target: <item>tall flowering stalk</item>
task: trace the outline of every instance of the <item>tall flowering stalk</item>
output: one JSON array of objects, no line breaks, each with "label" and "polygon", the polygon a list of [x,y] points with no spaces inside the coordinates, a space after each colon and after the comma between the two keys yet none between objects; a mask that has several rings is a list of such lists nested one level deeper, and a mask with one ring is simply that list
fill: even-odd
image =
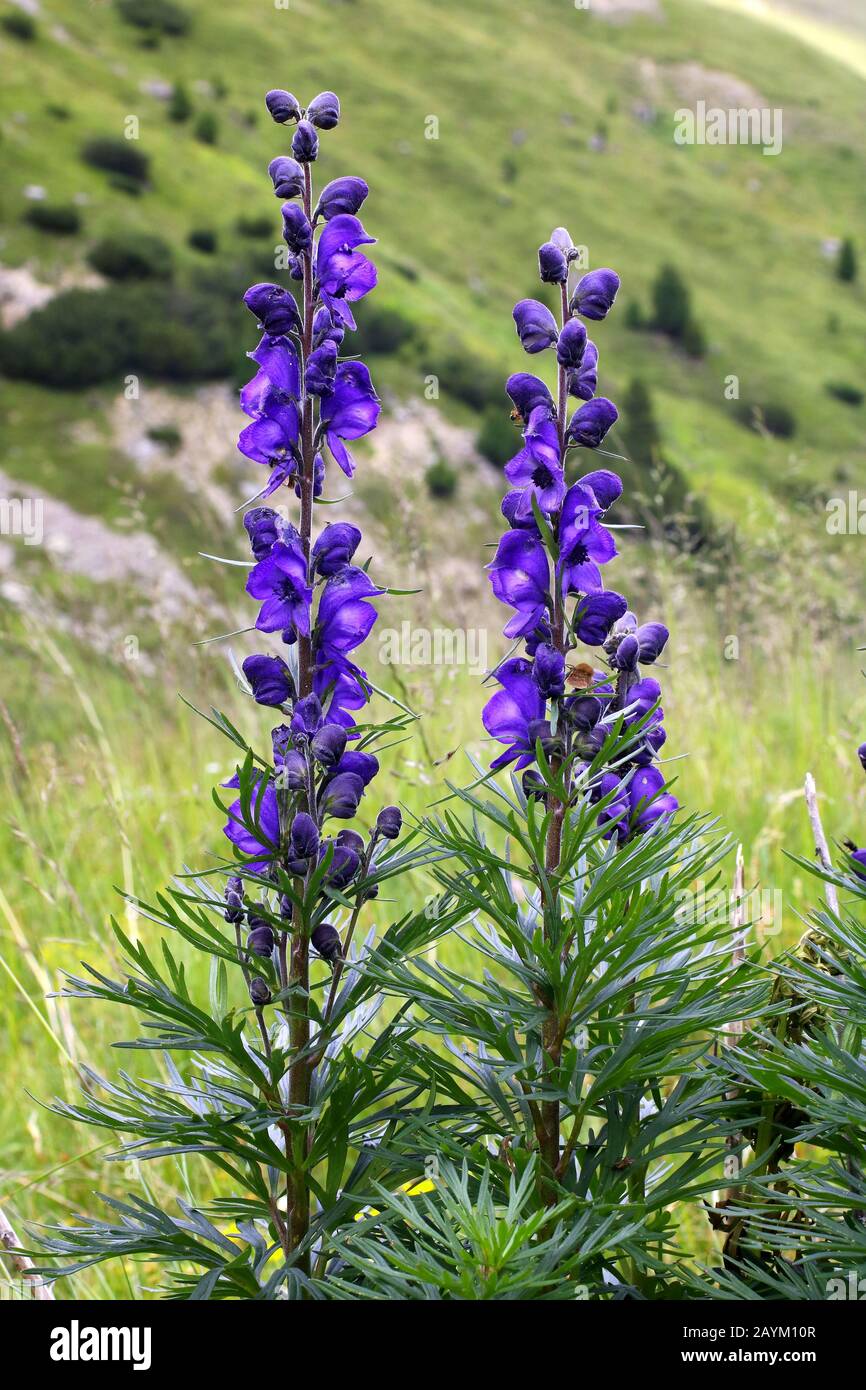
[{"label": "tall flowering stalk", "polygon": [[[163,1074],[106,1081],[94,1075],[82,1104],[56,1103],[61,1113],[122,1135],[119,1152],[140,1160],[192,1153],[213,1167],[218,1181],[195,1207],[179,1198],[180,1216],[133,1194],[124,1202],[109,1198],[116,1221],[90,1221],[55,1231],[41,1242],[67,1273],[100,1260],[132,1254],[163,1262],[178,1297],[328,1296],[334,1234],[363,1210],[376,1180],[390,1190],[418,1177],[430,1145],[427,1089],[435,1075],[440,1123],[465,1112],[465,1098],[456,1069],[437,1059],[422,1067],[424,1050],[400,1015],[373,1034],[370,1026],[384,999],[376,978],[447,931],[460,911],[451,906],[399,915],[379,936],[363,917],[382,885],[431,857],[414,834],[402,838],[402,812],[394,805],[365,816],[365,797],[379,770],[377,750],[402,738],[414,716],[404,709],[375,724],[365,710],[374,687],[354,657],[376,622],[375,601],[387,593],[356,560],[362,532],[347,521],[316,525],[331,462],[350,478],[355,466],[349,446],[376,426],[380,408],[366,365],[345,353],[344,337],[356,327],[352,309],[376,284],[376,269],[361,249],[373,241],[357,216],[369,190],[359,176],[339,177],[315,192],[313,176],[321,135],[337,127],[341,109],[334,93],[322,92],[305,109],[286,91],[270,91],[266,104],[279,127],[292,126],[291,151],[272,160],[269,171],[281,209],[290,278],[299,293],[276,283],[255,284],[244,297],[262,333],[250,355],[256,371],[241,393],[240,453],[264,470],[264,484],[243,512],[250,556],[245,590],[258,609],[252,631],[269,644],[244,658],[242,687],[277,719],[262,753],[219,710],[206,717],[233,743],[240,762],[226,786],[234,791],[224,830],[232,850],[205,873],[188,873],[154,904],[137,902],[139,912],[168,933],[160,953],[115,929],[129,972],[119,981],[95,972],[69,980],[66,992],[132,1009],[143,1018],[143,1036],[120,1045],[164,1053]],[[167,945],[172,934],[211,959],[209,991]]]}]

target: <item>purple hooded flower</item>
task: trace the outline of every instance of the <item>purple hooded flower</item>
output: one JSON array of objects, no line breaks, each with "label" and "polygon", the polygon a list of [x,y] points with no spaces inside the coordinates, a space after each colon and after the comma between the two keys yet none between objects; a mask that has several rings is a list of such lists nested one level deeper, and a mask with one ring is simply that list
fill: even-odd
[{"label": "purple hooded flower", "polygon": [[267,282],[252,285],[243,296],[246,305],[256,317],[265,333],[272,335],[281,335],[300,331],[301,323],[297,304],[292,294],[283,287]]},{"label": "purple hooded flower", "polygon": [[598,469],[585,474],[577,480],[578,484],[584,488],[591,490],[599,507],[605,512],[621,496],[623,489],[622,481],[617,474],[607,469]]},{"label": "purple hooded flower", "polygon": [[[597,365],[598,361],[598,352],[596,346],[591,340],[587,340],[582,360],[578,368],[568,371],[567,383],[569,394],[582,400],[589,401],[595,394],[598,383]],[[580,321],[572,318],[572,324]]]},{"label": "purple hooded flower", "polygon": [[338,819],[352,819],[356,814],[364,792],[364,784],[360,777],[350,772],[341,772],[329,780],[319,799],[319,809],[323,816]]},{"label": "purple hooded flower", "polygon": [[618,554],[612,535],[598,520],[602,512],[592,491],[578,483],[569,489],[562,508],[559,537],[560,552],[558,565],[563,591],[568,594],[580,593],[586,594],[599,592],[603,588],[599,567]]},{"label": "purple hooded flower", "polygon": [[313,321],[313,347],[317,348],[329,340],[339,347],[345,336],[345,331],[342,322],[335,322],[329,309],[321,306],[315,313]]},{"label": "purple hooded flower", "polygon": [[310,747],[314,757],[323,767],[334,768],[341,758],[346,748],[347,732],[343,725],[335,723],[324,723],[313,736]]},{"label": "purple hooded flower", "polygon": [[614,670],[629,672],[637,671],[639,653],[640,649],[638,639],[634,633],[630,633],[622,638],[610,659],[611,665]]},{"label": "purple hooded flower", "polygon": [[337,366],[337,346],[331,339],[327,339],[312,352],[307,360],[305,371],[305,388],[308,395],[321,397],[333,391]]},{"label": "purple hooded flower", "polygon": [[[242,806],[240,797],[229,808],[230,819],[224,828],[224,833],[245,859],[251,857],[251,861],[246,866],[251,872],[261,874],[266,873],[277,852],[279,844],[279,815],[276,791],[269,782],[259,799],[261,780],[257,779],[251,796],[251,811],[255,818],[257,810],[257,826],[253,830],[242,824]],[[228,785],[237,785],[237,778],[233,777]]]},{"label": "purple hooded flower", "polygon": [[264,557],[278,540],[289,541],[298,537],[297,529],[276,511],[268,507],[256,507],[251,509],[244,515],[243,523],[249,537],[253,555],[258,561]]},{"label": "purple hooded flower", "polygon": [[321,417],[328,446],[334,458],[344,473],[350,478],[354,472],[354,461],[344,441],[358,439],[376,427],[381,407],[378,397],[372,385],[368,368],[361,361],[341,362],[337,368],[332,394],[322,400]]},{"label": "purple hooded flower", "polygon": [[227,880],[224,892],[225,908],[224,914],[225,920],[232,924],[242,923],[245,913],[243,880],[238,876],[232,875]]},{"label": "purple hooded flower", "polygon": [[251,353],[247,354],[259,369],[254,378],[241,389],[241,406],[246,414],[254,417],[262,413],[266,406],[268,397],[286,402],[297,401],[300,391],[300,368],[298,355],[292,342],[285,336],[265,334]]},{"label": "purple hooded flower", "polygon": [[557,342],[558,330],[555,318],[547,307],[535,299],[525,299],[518,302],[513,309],[513,317],[521,344],[527,353],[534,354],[542,351]]},{"label": "purple hooded flower", "polygon": [[295,692],[294,682],[288,666],[282,658],[268,655],[252,655],[244,660],[242,668],[245,676],[252,688],[253,697],[257,703],[267,706],[278,707],[294,698]]},{"label": "purple hooded flower", "polygon": [[851,867],[855,875],[862,880],[866,881],[866,848],[857,848],[853,845],[849,847],[850,862]]},{"label": "purple hooded flower", "polygon": [[293,119],[298,119],[300,115],[300,106],[293,94],[281,89],[273,89],[266,94],[265,100],[267,108],[274,121],[281,124]]},{"label": "purple hooded flower", "polygon": [[[346,888],[356,876],[360,868],[360,857],[355,851],[344,845],[336,844],[333,853],[333,857],[326,875],[326,880],[331,887],[338,890]],[[334,818],[351,818],[337,816]],[[346,803],[347,807],[349,803],[348,797]]]},{"label": "purple hooded flower", "polygon": [[296,471],[298,460],[297,448],[300,435],[300,425],[296,404],[271,388],[263,398],[261,414],[240,433],[237,447],[245,456],[272,469],[271,479],[263,495],[267,496]]},{"label": "purple hooded flower", "polygon": [[[333,771],[335,776],[344,773],[350,773],[359,777],[366,788],[379,772],[379,763],[375,755],[352,749],[346,749]],[[341,841],[351,833],[346,831],[340,834]]]},{"label": "purple hooded flower", "polygon": [[379,834],[390,840],[394,840],[399,837],[402,827],[402,813],[398,807],[391,805],[383,808],[377,816],[376,827]]},{"label": "purple hooded flower", "polygon": [[561,698],[564,694],[565,682],[565,657],[551,645],[541,643],[536,650],[532,669],[533,679],[539,692],[545,700]]},{"label": "purple hooded flower", "polygon": [[325,91],[318,94],[309,104],[305,112],[307,119],[322,130],[330,130],[336,127],[340,118],[340,103],[336,94],[330,91]]},{"label": "purple hooded flower", "polygon": [[546,242],[539,248],[538,253],[539,272],[542,282],[549,283],[563,284],[567,281],[568,273],[568,263],[565,255],[558,245],[552,242]]},{"label": "purple hooded flower", "polygon": [[369,187],[363,178],[352,176],[345,176],[334,180],[327,184],[320,194],[314,213],[313,222],[317,221],[320,216],[329,221],[339,215],[356,215],[369,194]]},{"label": "purple hooded flower", "polygon": [[532,514],[531,495],[535,496],[542,511],[549,512],[558,511],[565,493],[565,484],[560,461],[559,437],[556,426],[542,405],[532,411],[524,433],[524,447],[506,466],[504,470],[508,480],[525,493],[524,503],[515,509],[518,517]]},{"label": "purple hooded flower", "polygon": [[344,657],[363,642],[369,634],[377,618],[377,612],[367,600],[382,594],[383,590],[376,587],[364,571],[352,566],[346,566],[326,582],[320,599],[314,641],[317,657],[326,660]]},{"label": "purple hooded flower", "polygon": [[866,743],[862,743],[858,749],[858,754],[859,760],[864,771],[866,771]]},{"label": "purple hooded flower", "polygon": [[500,506],[500,511],[512,529],[524,529],[539,538],[540,534],[536,520],[531,508],[526,506],[526,492],[522,489],[517,489],[509,492],[505,495]]},{"label": "purple hooded flower", "polygon": [[312,551],[313,572],[326,578],[331,576],[350,563],[362,538],[362,533],[357,527],[344,522],[326,524],[313,546]]},{"label": "purple hooded flower", "polygon": [[358,218],[350,215],[339,215],[332,218],[322,231],[316,250],[316,275],[322,300],[331,313],[353,330],[356,326],[349,304],[365,296],[377,283],[376,266],[355,248],[361,245],[374,243],[375,239],[367,234]]},{"label": "purple hooded flower", "polygon": [[518,417],[526,423],[535,409],[543,406],[551,417],[555,417],[555,410],[550,390],[541,379],[529,373],[514,373],[506,381],[506,391],[513,404]]},{"label": "purple hooded flower", "polygon": [[620,284],[620,278],[612,269],[602,268],[585,274],[578,283],[572,295],[570,303],[571,312],[592,320],[600,320],[604,319],[614,303]]},{"label": "purple hooded flower", "polygon": [[559,364],[567,370],[572,370],[580,367],[584,356],[587,344],[587,335],[585,327],[579,319],[571,318],[563,327],[557,343],[557,359]]},{"label": "purple hooded flower", "polygon": [[630,813],[629,825],[632,831],[636,833],[648,829],[661,819],[666,819],[675,813],[679,805],[677,799],[671,794],[664,791],[665,782],[662,772],[656,767],[646,767],[636,771],[628,786],[628,797]]},{"label": "purple hooded flower", "polygon": [[251,597],[264,601],[255,625],[258,630],[268,632],[291,628],[302,635],[309,635],[312,588],[307,582],[307,570],[306,559],[300,543],[278,541],[267,556],[258,562],[250,573],[246,588]]},{"label": "purple hooded flower", "polygon": [[279,156],[272,160],[268,167],[268,172],[274,185],[274,193],[285,200],[300,196],[304,190],[304,178],[302,166],[295,160],[287,156]]},{"label": "purple hooded flower", "polygon": [[318,853],[319,845],[319,832],[316,823],[307,812],[298,812],[293,819],[290,831],[291,849],[294,857],[298,859],[310,859]]},{"label": "purple hooded flower", "polygon": [[518,772],[535,758],[534,733],[540,721],[544,721],[545,703],[533,679],[531,662],[523,658],[511,658],[498,668],[496,677],[502,688],[494,694],[484,707],[482,718],[485,729],[495,740],[508,745],[506,752],[498,756],[491,764],[491,770],[497,770],[516,759]]},{"label": "purple hooded flower", "polygon": [[669,638],[669,631],[665,625],[657,622],[644,624],[637,628],[635,638],[638,644],[638,659],[641,664],[650,664],[655,662],[661,654]]},{"label": "purple hooded flower", "polygon": [[607,590],[586,594],[582,599],[575,612],[573,628],[578,640],[588,646],[601,646],[607,638],[613,626],[627,610],[627,602],[623,596],[613,591]]},{"label": "purple hooded flower", "polygon": [[250,930],[247,939],[247,949],[254,954],[264,959],[270,958],[273,952],[275,941],[273,929],[267,921],[257,916],[250,916]]},{"label": "purple hooded flower", "polygon": [[285,202],[281,209],[283,221],[283,237],[290,251],[296,255],[307,254],[312,248],[312,227],[303,209],[299,204],[292,202]]},{"label": "purple hooded flower", "polygon": [[342,950],[340,935],[334,926],[328,923],[320,923],[311,934],[311,943],[314,949],[321,958],[333,964],[340,959]]},{"label": "purple hooded flower", "polygon": [[303,164],[314,162],[318,158],[319,140],[315,127],[308,120],[300,120],[293,135],[292,142],[292,152],[295,158]]},{"label": "purple hooded flower", "polygon": [[512,529],[501,537],[495,557],[487,567],[495,596],[518,611],[503,631],[508,638],[524,636],[532,631],[546,615],[550,584],[550,576],[547,552],[542,542],[525,531]]},{"label": "purple hooded flower", "polygon": [[605,397],[596,397],[577,409],[574,413],[569,424],[566,439],[569,445],[582,447],[597,448],[618,417],[618,413],[614,404]]},{"label": "purple hooded flower", "polygon": [[314,691],[322,702],[328,721],[341,724],[350,730],[354,725],[353,712],[363,708],[370,698],[362,683],[363,673],[344,657],[319,660],[314,673]]}]

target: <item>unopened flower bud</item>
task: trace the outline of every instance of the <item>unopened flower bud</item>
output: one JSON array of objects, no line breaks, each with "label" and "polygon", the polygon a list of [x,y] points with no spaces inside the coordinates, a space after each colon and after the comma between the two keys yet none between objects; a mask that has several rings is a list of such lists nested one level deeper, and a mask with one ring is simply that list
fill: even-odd
[{"label": "unopened flower bud", "polygon": [[311,942],[318,955],[333,965],[341,956],[342,949],[340,936],[332,924],[324,923],[316,927],[311,936]]},{"label": "unopened flower bud", "polygon": [[392,805],[384,808],[379,812],[376,823],[378,833],[388,839],[395,839],[399,837],[402,827],[402,814],[398,807]]},{"label": "unopened flower bud", "polygon": [[226,906],[224,914],[226,921],[232,924],[242,922],[244,915],[244,893],[242,879],[237,876],[231,876],[227,881],[224,893]]},{"label": "unopened flower bud", "polygon": [[273,89],[266,94],[265,100],[267,108],[274,121],[281,124],[293,119],[298,119],[300,115],[300,106],[293,94],[281,89]]},{"label": "unopened flower bud", "polygon": [[540,247],[538,253],[539,270],[541,282],[561,284],[567,280],[568,272],[568,266],[566,257],[562,250],[552,242],[547,242]]},{"label": "unopened flower bud", "polygon": [[268,172],[273,182],[276,196],[286,199],[290,199],[300,196],[304,190],[304,178],[302,166],[295,160],[288,156],[278,156],[269,163]]},{"label": "unopened flower bud", "polygon": [[274,948],[275,938],[273,930],[269,923],[257,916],[251,916],[249,920],[250,930],[247,939],[247,949],[259,957],[267,959],[271,956]]},{"label": "unopened flower bud", "polygon": [[330,91],[325,91],[318,94],[308,105],[306,111],[306,119],[322,130],[330,130],[338,125],[340,117],[340,103],[336,94]]},{"label": "unopened flower bud", "polygon": [[292,152],[296,159],[302,163],[310,163],[315,161],[318,155],[319,142],[317,133],[313,125],[308,120],[301,120],[294,133],[292,141]]},{"label": "unopened flower bud", "polygon": [[334,724],[324,724],[314,735],[310,745],[312,754],[321,765],[331,769],[341,758],[345,750],[347,739],[347,731],[342,725]]},{"label": "unopened flower bud", "polygon": [[270,989],[266,981],[261,977],[254,977],[251,981],[249,987],[249,993],[252,1002],[258,1009],[269,1003],[272,997]]}]

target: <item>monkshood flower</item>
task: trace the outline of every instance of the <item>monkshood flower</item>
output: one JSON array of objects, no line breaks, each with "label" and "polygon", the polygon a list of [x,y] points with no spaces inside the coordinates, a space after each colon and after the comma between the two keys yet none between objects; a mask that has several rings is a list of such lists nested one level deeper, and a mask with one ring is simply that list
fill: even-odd
[{"label": "monkshood flower", "polygon": [[291,700],[295,693],[295,686],[289,667],[280,656],[252,655],[245,659],[242,666],[243,672],[251,687],[253,696],[257,703],[267,706],[279,707]]},{"label": "monkshood flower", "polygon": [[267,282],[262,282],[251,287],[244,295],[244,302],[254,315],[266,333],[273,336],[277,336],[297,332],[300,328],[301,321],[297,304],[293,295],[283,287]]},{"label": "monkshood flower", "polygon": [[377,618],[377,612],[367,600],[381,595],[384,591],[376,587],[364,570],[346,565],[325,583],[320,600],[314,636],[314,648],[318,656],[325,661],[344,658],[367,638]]},{"label": "monkshood flower", "polygon": [[300,120],[292,137],[292,152],[294,157],[303,164],[313,163],[317,158],[319,150],[319,139],[315,127],[308,120]]},{"label": "monkshood flower", "polygon": [[296,98],[290,92],[280,89],[275,89],[268,92],[265,98],[266,106],[274,121],[281,124],[291,120],[298,120],[302,111]]},{"label": "monkshood flower", "polygon": [[250,573],[246,586],[247,592],[254,598],[262,600],[262,606],[255,626],[264,633],[287,629],[308,637],[310,632],[310,607],[312,599],[312,588],[307,581],[307,562],[300,542],[277,541],[267,556],[258,562]]},{"label": "monkshood flower", "polygon": [[[618,551],[605,517],[622,493],[622,479],[609,469],[594,469],[567,486],[566,463],[571,448],[599,449],[618,417],[615,404],[597,395],[598,351],[580,319],[603,320],[614,305],[620,282],[615,272],[606,268],[584,274],[568,294],[568,269],[578,253],[565,229],[557,229],[538,251],[541,282],[561,285],[561,321],[542,302],[529,298],[517,302],[512,315],[521,345],[533,355],[555,347],[556,379],[554,391],[541,376],[519,371],[507,379],[506,390],[523,431],[523,447],[504,467],[510,488],[500,507],[508,525],[487,568],[495,596],[514,610],[503,635],[524,643],[526,656],[510,656],[493,672],[501,688],[487,701],[482,718],[488,733],[507,747],[491,764],[493,771],[513,762],[527,797],[549,800],[554,794],[540,773],[530,768],[540,744],[554,771],[563,766],[567,787],[597,761],[615,724],[631,736],[615,772],[592,784],[596,800],[609,802],[603,818],[619,841],[649,831],[678,807],[654,761],[665,740],[659,683],[642,676],[641,667],[657,662],[668,642],[668,629],[660,622],[639,623],[622,594],[607,588],[603,572]],[[580,644],[596,651],[609,669],[568,658]],[[584,402],[566,418],[562,414],[569,394]]]},{"label": "monkshood flower", "polygon": [[[257,813],[257,824],[255,828],[248,827],[243,821],[243,811],[241,797],[234,801],[228,810],[229,820],[224,829],[224,833],[243,857],[245,870],[263,876],[267,874],[278,852],[280,832],[279,827],[279,813],[276,790],[269,782],[261,793],[261,779],[257,779],[254,785],[252,803]],[[230,787],[238,785],[238,777],[234,777],[223,785]]]},{"label": "monkshood flower", "polygon": [[363,535],[357,527],[348,523],[332,523],[325,526],[314,544],[312,552],[313,568],[315,573],[323,577],[333,576],[350,564]]},{"label": "monkshood flower", "polygon": [[858,752],[858,756],[862,767],[865,773],[866,771],[866,742],[860,745]]},{"label": "monkshood flower", "polygon": [[304,190],[304,175],[302,166],[299,162],[287,156],[280,156],[271,161],[268,167],[268,173],[272,180],[276,196],[286,199],[300,197]]},{"label": "monkshood flower", "polygon": [[313,217],[314,223],[322,216],[327,222],[340,215],[356,215],[369,193],[369,187],[363,179],[353,176],[346,176],[332,181],[322,190]]},{"label": "monkshood flower", "polygon": [[361,245],[373,244],[376,239],[368,235],[359,219],[352,215],[337,215],[328,221],[319,238],[315,258],[315,274],[322,303],[330,311],[333,318],[341,320],[349,329],[354,330],[356,325],[349,305],[361,299],[374,288],[377,282],[376,266],[356,248]]},{"label": "monkshood flower", "polygon": [[348,477],[353,476],[355,468],[354,460],[345,444],[345,440],[355,440],[367,434],[376,426],[381,408],[378,397],[372,385],[369,370],[362,362],[341,362],[337,368],[332,391],[322,399],[321,419],[327,445],[336,462]]}]

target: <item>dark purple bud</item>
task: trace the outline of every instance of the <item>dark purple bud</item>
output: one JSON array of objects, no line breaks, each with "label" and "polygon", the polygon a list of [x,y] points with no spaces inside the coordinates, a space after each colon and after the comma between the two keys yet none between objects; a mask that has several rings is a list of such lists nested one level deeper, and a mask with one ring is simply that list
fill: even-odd
[{"label": "dark purple bud", "polygon": [[569,424],[566,439],[568,444],[582,447],[595,448],[599,446],[618,417],[618,412],[614,404],[605,397],[597,397],[577,409],[574,413]]},{"label": "dark purple bud", "polygon": [[559,698],[564,694],[565,682],[565,660],[563,654],[548,644],[540,644],[536,651],[532,670],[533,680],[542,698],[547,699]]},{"label": "dark purple bud", "polygon": [[274,760],[279,764],[283,763],[291,746],[291,731],[287,725],[283,724],[272,729],[271,737]]},{"label": "dark purple bud", "polygon": [[320,809],[324,815],[339,819],[352,819],[357,812],[364,790],[364,783],[360,777],[351,772],[340,772],[329,781],[322,794],[320,802]]},{"label": "dark purple bud", "polygon": [[851,866],[856,876],[862,880],[866,880],[866,849],[860,848],[852,847],[850,851]]},{"label": "dark purple bud", "polygon": [[552,630],[548,620],[544,617],[532,632],[525,638],[525,649],[528,656],[533,657],[542,644],[550,644],[552,640]]},{"label": "dark purple bud", "polygon": [[293,699],[295,694],[294,683],[288,666],[281,657],[262,655],[252,655],[244,660],[242,670],[251,687],[255,701],[261,705],[277,707]]},{"label": "dark purple bud", "polygon": [[312,549],[313,569],[319,576],[327,577],[331,576],[350,563],[362,538],[362,533],[358,528],[348,523],[330,523],[323,528]]},{"label": "dark purple bud", "polygon": [[342,342],[345,335],[345,331],[342,325],[334,321],[328,308],[322,307],[315,312],[313,323],[313,342],[314,348],[321,346],[324,341],[331,341],[338,347]]},{"label": "dark purple bud", "polygon": [[[595,344],[588,339],[580,366],[568,372],[567,383],[569,394],[583,400],[591,400],[597,390],[598,378],[597,368],[598,360],[598,351]],[[571,319],[570,323],[579,323],[579,320]]]},{"label": "dark purple bud", "polygon": [[866,742],[860,745],[858,752],[858,756],[862,767],[866,772]]},{"label": "dark purple bud", "polygon": [[520,529],[528,531],[539,537],[540,535],[534,513],[525,514],[526,493],[521,489],[516,489],[506,494],[501,503],[500,510],[512,529]]},{"label": "dark purple bud", "polygon": [[255,977],[250,981],[249,990],[250,998],[252,1002],[257,1008],[261,1008],[269,1003],[272,997],[270,989],[266,981],[260,977]]},{"label": "dark purple bud", "polygon": [[569,370],[578,368],[582,361],[587,343],[587,335],[585,327],[578,319],[572,318],[563,327],[557,342],[557,361],[565,368]]},{"label": "dark purple bud", "polygon": [[314,929],[311,938],[311,944],[318,955],[333,965],[341,956],[341,940],[338,932],[331,924],[323,923]]},{"label": "dark purple bud", "polygon": [[513,309],[513,317],[521,344],[527,353],[534,354],[542,351],[557,342],[558,332],[556,321],[552,313],[545,305],[533,299],[525,299],[518,302]]},{"label": "dark purple bud", "polygon": [[292,294],[283,287],[270,283],[259,283],[249,288],[244,295],[244,302],[259,321],[261,326],[266,333],[275,336],[285,335],[300,330],[301,322],[297,304]]},{"label": "dark purple bud", "polygon": [[332,860],[326,876],[327,881],[330,885],[339,890],[348,886],[357,874],[360,868],[360,858],[354,851],[344,845],[337,845],[334,849]]},{"label": "dark purple bud", "polygon": [[273,89],[267,93],[265,99],[267,108],[274,121],[281,124],[293,119],[298,119],[300,115],[300,107],[296,98],[290,93],[281,89]]},{"label": "dark purple bud", "polygon": [[538,253],[539,271],[542,282],[561,284],[566,282],[568,274],[568,265],[566,257],[561,249],[552,242],[547,242],[540,247]]},{"label": "dark purple bud", "polygon": [[247,949],[254,954],[264,959],[270,958],[273,952],[275,941],[274,933],[269,923],[259,917],[250,916],[250,929],[247,939]]},{"label": "dark purple bud", "polygon": [[618,671],[632,672],[637,670],[640,647],[636,634],[629,634],[622,639],[618,645],[616,651],[611,658],[611,666]]},{"label": "dark purple bud", "polygon": [[663,624],[655,622],[641,625],[634,634],[639,646],[639,662],[646,664],[654,663],[661,654],[669,638],[669,631]]},{"label": "dark purple bud", "polygon": [[224,916],[226,921],[233,924],[241,922],[244,916],[244,895],[243,882],[239,876],[231,876],[227,881],[224,892],[225,908]]},{"label": "dark purple bud", "polygon": [[281,209],[283,220],[283,236],[289,249],[297,255],[308,252],[312,244],[312,229],[309,221],[300,205],[292,202],[286,202]]},{"label": "dark purple bud", "polygon": [[317,854],[320,840],[318,828],[315,822],[307,812],[298,812],[293,819],[290,832],[291,846],[293,854],[297,859],[309,859]]},{"label": "dark purple bud", "polygon": [[620,284],[620,278],[612,269],[602,268],[585,274],[578,283],[571,298],[570,305],[571,312],[592,320],[600,320],[604,319],[614,303]]},{"label": "dark purple bud", "polygon": [[297,537],[296,529],[277,512],[267,507],[256,507],[244,514],[243,523],[248,534],[253,554],[257,560],[265,557],[278,540],[289,541]]},{"label": "dark purple bud", "polygon": [[607,469],[598,469],[582,476],[578,481],[582,487],[591,489],[598,505],[604,512],[621,496],[623,489],[622,480],[617,474]]},{"label": "dark purple bud", "polygon": [[347,731],[345,727],[335,723],[323,725],[314,735],[311,742],[311,750],[318,763],[327,768],[333,768],[343,755],[346,746],[347,736]]},{"label": "dark purple bud", "polygon": [[350,773],[359,777],[365,788],[379,772],[379,760],[373,755],[357,750],[349,749],[343,754],[335,771],[339,773]]},{"label": "dark purple bud", "polygon": [[550,722],[545,719],[533,719],[528,724],[527,732],[529,746],[534,750],[536,743],[540,740],[544,754],[548,758],[559,755],[563,752],[563,746],[560,738],[551,734]]},{"label": "dark purple bud", "polygon": [[301,120],[298,125],[293,135],[292,144],[293,155],[302,163],[311,163],[317,159],[319,142],[317,133],[313,125],[308,120]]},{"label": "dark purple bud", "polygon": [[623,596],[613,591],[603,591],[598,593],[586,595],[581,601],[575,615],[575,635],[580,642],[590,646],[600,646],[605,642],[613,626],[627,611],[627,601]]},{"label": "dark purple bud", "polygon": [[305,387],[308,395],[321,397],[333,393],[337,366],[337,345],[327,338],[321,345],[313,351],[307,361],[305,372]]},{"label": "dark purple bud", "polygon": [[364,853],[364,838],[357,832],[348,828],[343,828],[338,833],[335,840],[336,844],[349,849],[360,856]]},{"label": "dark purple bud", "polygon": [[576,741],[576,750],[580,756],[588,761],[592,761],[603,746],[607,736],[604,727],[597,725],[584,733],[580,733]]},{"label": "dark purple bud", "polygon": [[314,222],[321,215],[326,221],[338,215],[356,215],[369,193],[368,185],[362,178],[354,176],[346,176],[334,180],[327,184],[320,194],[314,214]]},{"label": "dark purple bud", "polygon": [[318,696],[312,694],[299,699],[294,708],[291,727],[294,733],[313,735],[322,722],[322,708]]},{"label": "dark purple bud", "polygon": [[307,767],[305,757],[297,750],[291,749],[285,754],[280,771],[282,785],[293,791],[305,791],[307,786]]},{"label": "dark purple bud", "polygon": [[552,397],[549,389],[541,379],[529,373],[514,373],[506,381],[506,391],[512,402],[519,417],[526,423],[535,408],[544,405],[552,418],[555,413]]},{"label": "dark purple bud", "polygon": [[521,780],[522,790],[527,799],[543,800],[547,793],[547,787],[540,773],[534,769],[527,769],[523,774]]},{"label": "dark purple bud", "polygon": [[322,130],[329,130],[336,127],[340,118],[340,103],[338,97],[332,91],[325,91],[318,94],[308,105],[305,113],[307,120]]},{"label": "dark purple bud", "polygon": [[595,727],[602,714],[602,702],[597,696],[591,695],[572,696],[564,702],[564,715],[575,730],[584,733]]},{"label": "dark purple bud", "polygon": [[399,837],[402,827],[402,814],[398,807],[391,805],[383,808],[377,816],[376,827],[379,834],[393,841]]},{"label": "dark purple bud", "polygon": [[268,167],[268,171],[273,183],[276,196],[286,199],[291,199],[302,195],[304,190],[304,178],[302,166],[295,160],[288,156],[279,156],[272,160]]}]

